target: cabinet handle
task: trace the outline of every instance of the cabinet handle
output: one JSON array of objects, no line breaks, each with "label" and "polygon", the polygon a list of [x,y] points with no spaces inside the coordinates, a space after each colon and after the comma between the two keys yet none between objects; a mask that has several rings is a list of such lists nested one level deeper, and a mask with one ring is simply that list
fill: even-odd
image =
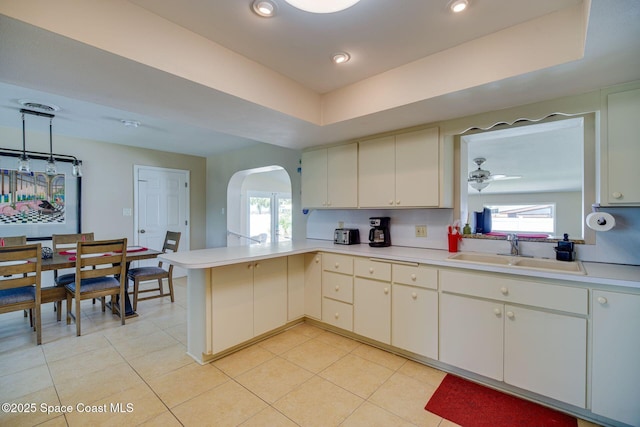
[{"label": "cabinet handle", "polygon": [[248,270],[249,269],[252,269],[254,267],[252,266],[254,265],[251,264],[247,265]]},{"label": "cabinet handle", "polygon": [[374,273],[374,269],[373,268],[369,268],[369,273],[372,274]]},{"label": "cabinet handle", "polygon": [[507,311],[506,316],[511,319],[513,319],[515,316],[515,314],[511,311]]},{"label": "cabinet handle", "polygon": [[412,281],[416,281],[417,278],[415,274],[411,274],[410,278],[411,278]]},{"label": "cabinet handle", "polygon": [[393,205],[393,200],[389,200],[389,205]]},{"label": "cabinet handle", "polygon": [[255,268],[257,268],[261,266],[259,265],[261,264],[257,263],[255,264]]},{"label": "cabinet handle", "polygon": [[388,294],[389,292],[389,288],[387,287],[386,286],[383,290],[384,294]]},{"label": "cabinet handle", "polygon": [[500,316],[501,314],[501,310],[498,308],[494,308],[493,311],[496,316]]},{"label": "cabinet handle", "polygon": [[336,285],[335,287],[335,291],[338,292],[339,290],[339,285]]},{"label": "cabinet handle", "polygon": [[607,303],[608,302],[607,298],[606,298],[602,296],[601,296],[597,298],[597,302],[603,305]]},{"label": "cabinet handle", "polygon": [[411,297],[412,299],[416,300],[418,296],[416,292],[412,292]]},{"label": "cabinet handle", "polygon": [[335,269],[338,269],[339,268],[339,264],[337,261],[335,264]]},{"label": "cabinet handle", "polygon": [[623,196],[624,195],[620,192],[613,192],[612,196],[616,199],[621,199]]},{"label": "cabinet handle", "polygon": [[331,204],[331,201],[328,201],[327,204],[327,206],[331,206],[332,202]]},{"label": "cabinet handle", "polygon": [[339,319],[339,314],[337,311],[334,315],[335,320],[336,319]]},{"label": "cabinet handle", "polygon": [[315,258],[315,263],[319,263],[320,262],[320,258],[318,257]]},{"label": "cabinet handle", "polygon": [[500,292],[504,295],[508,295],[509,291],[507,287],[501,287]]},{"label": "cabinet handle", "polygon": [[401,203],[400,199],[399,201],[398,199],[396,202],[397,205],[400,205]]}]

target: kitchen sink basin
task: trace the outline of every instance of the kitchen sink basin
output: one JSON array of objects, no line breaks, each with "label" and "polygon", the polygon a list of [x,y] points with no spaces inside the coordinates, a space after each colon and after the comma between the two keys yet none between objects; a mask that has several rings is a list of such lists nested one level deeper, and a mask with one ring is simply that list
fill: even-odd
[{"label": "kitchen sink basin", "polygon": [[582,264],[578,261],[568,262],[549,259],[524,257],[505,255],[499,255],[476,253],[458,253],[448,257],[451,260],[469,262],[483,264],[532,269],[557,272],[579,274],[585,274]]}]

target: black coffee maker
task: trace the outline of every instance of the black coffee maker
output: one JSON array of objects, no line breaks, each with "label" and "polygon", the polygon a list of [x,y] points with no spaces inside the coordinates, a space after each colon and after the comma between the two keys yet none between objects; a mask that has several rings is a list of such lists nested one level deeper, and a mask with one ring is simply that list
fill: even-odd
[{"label": "black coffee maker", "polygon": [[386,247],[391,245],[391,242],[389,228],[390,217],[369,217],[371,227],[369,234],[369,245],[373,247]]}]

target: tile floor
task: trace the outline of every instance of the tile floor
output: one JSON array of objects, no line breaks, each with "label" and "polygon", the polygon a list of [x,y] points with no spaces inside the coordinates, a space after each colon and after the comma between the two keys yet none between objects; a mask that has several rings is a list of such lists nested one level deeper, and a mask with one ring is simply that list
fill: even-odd
[{"label": "tile floor", "polygon": [[[28,321],[20,312],[0,315],[0,403],[35,404],[35,413],[0,413],[0,425],[23,426],[147,425],[154,426],[368,426],[429,426],[450,427],[454,424],[424,410],[424,406],[444,376],[442,372],[306,324],[302,324],[267,340],[202,367],[186,355],[185,278],[176,281],[176,301],[173,305],[168,298],[139,302],[139,317],[128,320],[124,327],[108,312],[102,314],[99,304],[83,303],[83,336],[75,337],[75,325],[57,321],[51,304],[43,306],[43,345],[35,346],[35,335],[29,332]],[[579,427],[594,425],[580,420]]]}]

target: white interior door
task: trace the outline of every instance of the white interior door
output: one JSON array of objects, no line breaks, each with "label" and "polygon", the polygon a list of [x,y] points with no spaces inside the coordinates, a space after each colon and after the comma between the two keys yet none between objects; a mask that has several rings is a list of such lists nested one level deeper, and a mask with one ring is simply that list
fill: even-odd
[{"label": "white interior door", "polygon": [[[179,247],[180,251],[189,250],[189,213],[188,209],[189,203],[188,191],[189,171],[140,166],[135,166],[134,171],[135,187],[136,191],[134,196],[135,200],[136,212],[134,221],[135,231],[135,244],[157,250],[161,250],[167,230],[181,232]],[[173,275],[177,277],[186,275],[186,271],[175,267]],[[140,265],[154,265],[156,260],[140,261]]]}]

